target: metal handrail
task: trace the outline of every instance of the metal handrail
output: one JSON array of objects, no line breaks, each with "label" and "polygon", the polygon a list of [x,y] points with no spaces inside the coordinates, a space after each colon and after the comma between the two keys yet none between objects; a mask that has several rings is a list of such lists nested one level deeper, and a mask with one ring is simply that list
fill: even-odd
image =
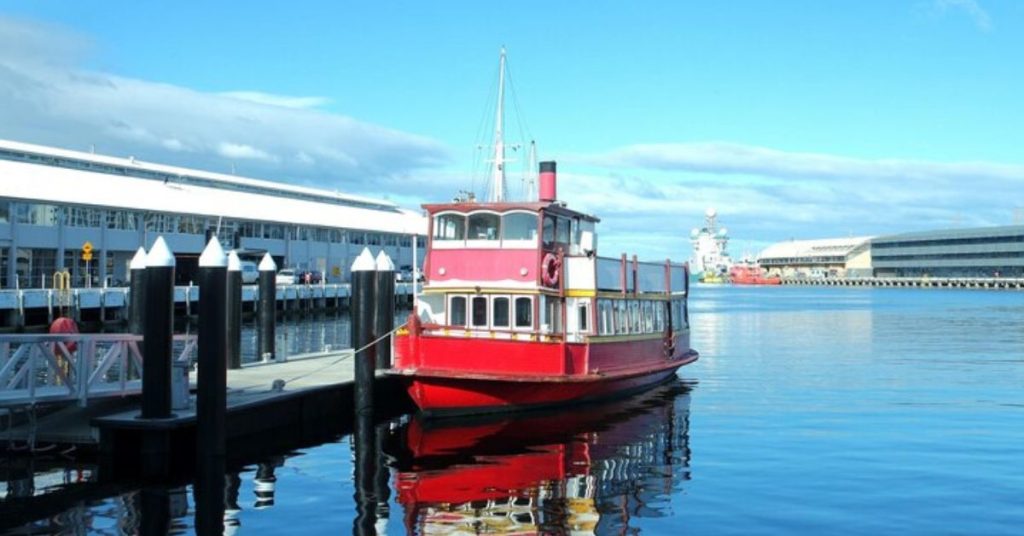
[{"label": "metal handrail", "polygon": [[[117,333],[113,334],[26,334],[0,335],[0,408],[37,404],[43,402],[76,402],[84,408],[93,397],[123,396],[140,392],[143,360],[138,344],[145,339],[140,335]],[[192,364],[196,347],[196,335],[176,335],[172,338],[179,348],[175,360],[180,363]]]}]

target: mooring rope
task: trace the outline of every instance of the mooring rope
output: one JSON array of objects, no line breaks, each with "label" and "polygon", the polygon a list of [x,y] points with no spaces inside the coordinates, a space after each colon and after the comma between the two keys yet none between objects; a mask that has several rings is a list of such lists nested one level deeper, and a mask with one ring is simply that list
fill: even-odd
[{"label": "mooring rope", "polygon": [[350,354],[346,354],[326,365],[320,368],[305,372],[285,381],[286,385],[293,382],[315,373],[321,372],[342,362],[349,358],[353,358],[359,353],[396,333],[400,329],[406,327],[410,321],[405,321],[390,331],[378,337]]}]

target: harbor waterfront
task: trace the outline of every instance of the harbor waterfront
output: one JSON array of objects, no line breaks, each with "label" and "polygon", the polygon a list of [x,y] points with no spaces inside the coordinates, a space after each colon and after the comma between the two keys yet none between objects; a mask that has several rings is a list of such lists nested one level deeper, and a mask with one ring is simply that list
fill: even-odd
[{"label": "harbor waterfront", "polygon": [[[1015,534],[1024,521],[1024,472],[1018,464],[1024,442],[1024,358],[1024,304],[1017,293],[976,290],[933,292],[911,288],[757,287],[695,285],[690,306],[693,342],[703,359],[681,370],[679,381],[627,400],[551,413],[518,415],[487,422],[452,420],[442,427],[428,427],[408,416],[381,425],[375,494],[359,494],[354,438],[340,425],[330,440],[239,460],[226,471],[225,525],[229,533],[327,534],[369,527],[388,534],[465,530],[673,534],[862,533],[943,534]],[[87,456],[5,457],[0,492],[0,532],[11,534],[140,533],[156,525],[174,533],[192,533],[198,508],[190,478],[143,487],[130,481],[110,482],[94,471]],[[298,352],[347,338],[347,316],[300,319],[281,328]],[[12,513],[29,496],[53,498],[32,524],[11,526]],[[378,501],[368,506],[352,497]]]}]

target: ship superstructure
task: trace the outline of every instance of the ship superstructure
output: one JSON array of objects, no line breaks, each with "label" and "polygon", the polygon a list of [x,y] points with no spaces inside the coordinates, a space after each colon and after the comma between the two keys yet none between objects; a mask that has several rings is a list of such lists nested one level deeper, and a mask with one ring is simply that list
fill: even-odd
[{"label": "ship superstructure", "polygon": [[705,222],[703,227],[699,229],[695,228],[691,231],[691,241],[693,249],[693,258],[691,264],[691,269],[700,282],[715,283],[721,283],[727,281],[729,270],[733,264],[727,248],[729,238],[727,229],[719,226],[717,219],[718,215],[714,208],[708,208],[705,212]]}]

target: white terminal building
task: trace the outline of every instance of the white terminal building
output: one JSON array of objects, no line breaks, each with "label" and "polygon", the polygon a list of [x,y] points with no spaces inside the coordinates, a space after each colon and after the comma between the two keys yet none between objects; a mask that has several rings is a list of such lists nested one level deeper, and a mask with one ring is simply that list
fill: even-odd
[{"label": "white terminal building", "polygon": [[[191,280],[207,236],[215,232],[227,249],[236,249],[244,260],[256,260],[270,252],[278,267],[322,273],[333,283],[348,281],[348,267],[363,248],[386,252],[399,268],[413,265],[413,240],[417,241],[419,259],[423,259],[427,221],[420,211],[406,210],[389,201],[242,177],[29,144],[0,140],[0,288],[49,288],[54,272],[68,270],[74,286],[123,284],[128,279],[128,264],[140,245],[148,250],[158,236],[163,236],[176,257],[178,284],[186,284]],[[92,248],[92,261],[83,261],[82,248],[88,242]]]}]

